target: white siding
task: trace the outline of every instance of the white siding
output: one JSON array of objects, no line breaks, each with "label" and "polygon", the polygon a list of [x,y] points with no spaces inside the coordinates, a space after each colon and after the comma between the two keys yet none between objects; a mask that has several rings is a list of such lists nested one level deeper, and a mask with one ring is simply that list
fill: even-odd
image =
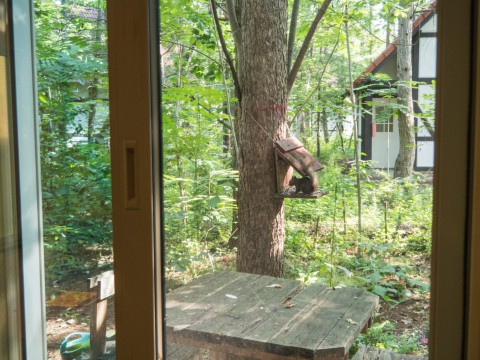
[{"label": "white siding", "polygon": [[434,164],[434,142],[432,141],[419,141],[417,144],[417,154],[416,161],[417,167],[422,167],[433,168]]},{"label": "white siding", "polygon": [[435,37],[421,37],[419,41],[419,72],[418,76],[421,78],[436,78],[436,61],[437,41]]},{"label": "white siding", "polygon": [[428,21],[423,24],[421,28],[422,32],[437,32],[437,16],[435,13]]}]

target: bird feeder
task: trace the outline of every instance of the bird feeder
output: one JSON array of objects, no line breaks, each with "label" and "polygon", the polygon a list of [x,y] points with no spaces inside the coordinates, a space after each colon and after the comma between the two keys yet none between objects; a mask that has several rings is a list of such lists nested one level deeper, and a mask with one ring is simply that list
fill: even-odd
[{"label": "bird feeder", "polygon": [[316,199],[326,194],[325,191],[318,190],[311,194],[297,193],[289,184],[289,183],[293,176],[293,172],[294,168],[301,176],[308,176],[309,169],[311,169],[315,172],[322,170],[324,166],[308,152],[297,138],[293,137],[275,141],[275,155],[277,182],[277,192],[274,197],[281,198],[307,198]]}]

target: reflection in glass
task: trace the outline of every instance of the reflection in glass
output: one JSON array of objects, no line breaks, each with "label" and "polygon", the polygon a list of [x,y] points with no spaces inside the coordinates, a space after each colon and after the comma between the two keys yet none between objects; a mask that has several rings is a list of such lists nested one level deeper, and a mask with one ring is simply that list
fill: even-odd
[{"label": "reflection in glass", "polygon": [[86,358],[95,359],[114,358],[115,342],[112,235],[110,165],[107,51],[106,44],[106,6],[105,1],[45,0],[35,2],[35,17],[37,80],[40,127],[40,154],[42,181],[45,270],[47,351],[49,360]]}]

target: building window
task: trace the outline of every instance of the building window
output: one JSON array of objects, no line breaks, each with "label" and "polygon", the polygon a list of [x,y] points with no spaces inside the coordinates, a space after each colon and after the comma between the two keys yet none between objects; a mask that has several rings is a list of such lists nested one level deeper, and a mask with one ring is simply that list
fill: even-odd
[{"label": "building window", "polygon": [[393,132],[393,121],[392,110],[390,109],[386,106],[376,106],[375,109],[375,114],[376,132]]}]

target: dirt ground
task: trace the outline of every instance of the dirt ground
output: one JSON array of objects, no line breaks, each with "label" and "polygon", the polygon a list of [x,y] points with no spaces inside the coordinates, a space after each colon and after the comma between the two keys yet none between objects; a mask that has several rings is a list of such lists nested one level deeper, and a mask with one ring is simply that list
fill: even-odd
[{"label": "dirt ground", "polygon": [[[47,297],[50,301],[47,301],[46,326],[47,342],[47,350],[48,360],[62,360],[60,353],[60,346],[63,340],[70,334],[78,332],[90,332],[89,325],[91,306],[88,301],[75,306],[53,306],[50,304],[55,303],[54,299],[59,299],[62,294],[78,291],[87,291],[87,285],[86,276],[81,274],[69,277],[69,281],[62,284],[57,284],[46,289]],[[107,335],[115,329],[114,319],[115,309],[114,298],[108,299],[107,314]]]},{"label": "dirt ground", "polygon": [[411,330],[421,328],[429,321],[429,312],[430,308],[429,299],[429,295],[421,298],[407,300],[395,305],[390,305],[385,303],[381,304],[380,310],[376,320],[381,322],[387,320],[395,324],[397,335],[401,335],[407,330]]}]

